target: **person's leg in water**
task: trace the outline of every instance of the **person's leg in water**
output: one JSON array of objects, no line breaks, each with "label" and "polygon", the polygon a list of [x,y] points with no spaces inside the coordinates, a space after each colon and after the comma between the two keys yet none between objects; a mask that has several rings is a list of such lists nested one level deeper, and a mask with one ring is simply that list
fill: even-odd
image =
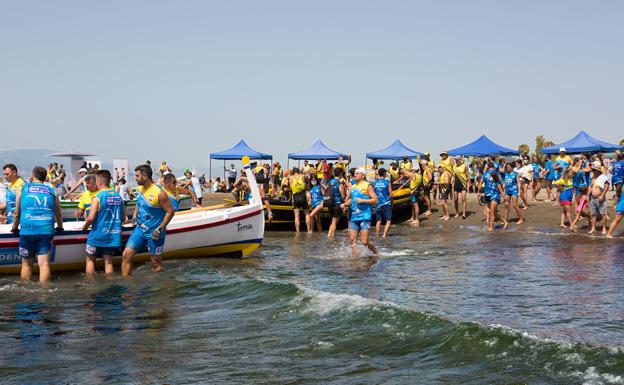
[{"label": "person's leg in water", "polygon": [[494,226],[496,222],[496,210],[498,202],[496,200],[492,199],[490,202],[489,207],[489,215],[488,230],[490,231],[494,230]]},{"label": "person's leg in water", "polygon": [[309,209],[305,209],[303,210],[305,222],[306,224],[306,228],[308,233],[312,231],[312,225],[310,219],[310,213]]},{"label": "person's leg in water", "polygon": [[294,214],[294,220],[295,230],[297,233],[300,232],[300,209],[298,208],[296,208],[293,210]]},{"label": "person's leg in water", "polygon": [[369,236],[369,232],[368,228],[366,229],[362,228],[360,231],[361,242],[368,247],[369,250],[375,254],[377,254],[377,250],[373,243],[370,241]]},{"label": "person's leg in water", "polygon": [[624,217],[624,213],[617,212],[615,217],[609,227],[608,231],[606,235],[607,238],[613,238],[613,233],[617,226]]},{"label": "person's leg in water", "polygon": [[353,254],[357,256],[358,255],[359,255],[356,244],[357,238],[359,231],[351,228],[349,228],[349,236],[350,246]]}]

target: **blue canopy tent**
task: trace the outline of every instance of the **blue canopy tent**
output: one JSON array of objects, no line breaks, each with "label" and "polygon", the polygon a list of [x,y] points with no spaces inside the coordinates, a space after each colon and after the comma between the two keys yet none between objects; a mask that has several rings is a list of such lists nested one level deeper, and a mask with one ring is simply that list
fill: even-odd
[{"label": "blue canopy tent", "polygon": [[400,159],[406,157],[413,159],[423,155],[422,153],[413,150],[405,146],[401,141],[397,139],[390,145],[380,150],[374,152],[366,153],[366,158],[374,160],[387,159],[393,160]]},{"label": "blue canopy tent", "polygon": [[[335,160],[341,157],[345,158],[349,158],[349,155],[335,151],[329,148],[319,139],[310,147],[300,151],[291,153],[288,154],[288,160],[292,159],[295,160],[317,160],[321,159],[330,160]],[[289,164],[286,166],[289,167]]]},{"label": "blue canopy tent", "polygon": [[500,155],[504,156],[515,155],[519,155],[519,151],[504,147],[497,144],[491,140],[485,135],[483,135],[471,143],[465,145],[448,151],[448,154],[453,156],[457,155],[464,156],[474,156],[483,157],[491,155]]},{"label": "blue canopy tent", "polygon": [[244,140],[240,140],[236,145],[229,149],[222,151],[218,152],[210,153],[210,162],[209,177],[211,181],[211,163],[212,159],[220,159],[224,160],[224,180],[225,178],[225,160],[241,160],[245,155],[252,159],[272,160],[272,155],[264,153],[259,152],[251,148]]},{"label": "blue canopy tent", "polygon": [[575,137],[567,141],[548,147],[542,148],[542,153],[547,154],[554,154],[558,153],[560,148],[564,147],[567,153],[599,152],[612,152],[618,149],[622,149],[622,146],[605,142],[594,138],[583,130],[581,130]]}]

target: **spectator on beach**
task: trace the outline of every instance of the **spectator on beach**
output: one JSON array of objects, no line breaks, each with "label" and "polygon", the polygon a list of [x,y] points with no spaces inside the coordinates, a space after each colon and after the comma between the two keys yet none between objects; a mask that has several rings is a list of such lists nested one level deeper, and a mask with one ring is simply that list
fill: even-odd
[{"label": "spectator on beach", "polygon": [[600,218],[602,222],[602,234],[607,235],[606,195],[609,190],[610,184],[609,177],[603,173],[601,162],[597,160],[592,163],[593,180],[590,187],[589,202],[591,221],[591,228],[588,234],[592,234],[595,232],[597,219]]},{"label": "spectator on beach", "polygon": [[230,192],[232,190],[237,179],[237,171],[235,165],[232,163],[229,168],[229,169],[224,168],[224,169],[227,173],[227,177],[228,185],[227,187]]}]

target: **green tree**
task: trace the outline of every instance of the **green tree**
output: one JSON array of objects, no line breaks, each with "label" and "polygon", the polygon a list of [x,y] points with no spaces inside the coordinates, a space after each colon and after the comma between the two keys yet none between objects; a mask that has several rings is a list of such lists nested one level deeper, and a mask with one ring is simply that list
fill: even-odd
[{"label": "green tree", "polygon": [[545,139],[543,135],[538,135],[535,140],[536,144],[535,148],[535,152],[534,154],[539,158],[537,159],[541,159],[542,155],[542,148],[547,147],[553,146],[554,142]]},{"label": "green tree", "polygon": [[521,156],[529,154],[530,150],[530,147],[526,144],[522,144],[518,147],[518,151],[519,151]]},{"label": "green tree", "polygon": [[624,146],[624,139],[620,140],[619,144],[620,146]]}]

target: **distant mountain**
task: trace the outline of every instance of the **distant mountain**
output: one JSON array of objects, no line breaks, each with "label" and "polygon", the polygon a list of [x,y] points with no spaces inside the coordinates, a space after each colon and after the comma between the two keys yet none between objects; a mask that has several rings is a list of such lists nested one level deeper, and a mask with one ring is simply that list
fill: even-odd
[{"label": "distant mountain", "polygon": [[[48,155],[58,151],[59,150],[43,149],[14,149],[10,150],[0,150],[0,167],[8,163],[12,163],[16,165],[21,175],[29,175],[32,170],[35,166],[41,166],[46,168],[49,163],[58,162],[56,163],[63,164],[67,169],[71,166],[68,158],[56,157],[49,157]],[[112,164],[107,162],[102,164],[102,168],[112,169]]]}]

